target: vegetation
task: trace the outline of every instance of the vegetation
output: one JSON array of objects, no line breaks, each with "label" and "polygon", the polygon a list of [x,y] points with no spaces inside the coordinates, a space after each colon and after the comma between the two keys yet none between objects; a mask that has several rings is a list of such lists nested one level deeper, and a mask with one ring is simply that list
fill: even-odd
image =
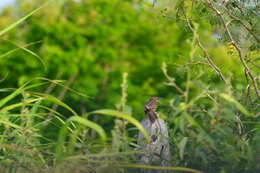
[{"label": "vegetation", "polygon": [[[135,172],[137,167],[176,170],[186,172],[208,172],[212,173],[249,172],[260,172],[260,166],[260,53],[260,5],[258,0],[245,1],[241,0],[218,1],[204,0],[161,0],[153,3],[148,0],[59,0],[55,1],[33,0],[21,1],[17,0],[15,6],[2,9],[0,19],[0,63],[1,67],[0,110],[0,144],[1,172],[108,172]],[[172,167],[166,168],[138,164],[138,157],[143,151],[138,148],[136,136],[139,130],[149,137],[139,122],[144,118],[143,105],[152,96],[160,96],[159,114],[168,123],[172,156]]]}]

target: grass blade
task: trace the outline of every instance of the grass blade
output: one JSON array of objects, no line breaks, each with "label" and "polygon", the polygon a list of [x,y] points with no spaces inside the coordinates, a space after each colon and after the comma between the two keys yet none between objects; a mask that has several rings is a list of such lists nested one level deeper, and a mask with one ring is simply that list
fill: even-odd
[{"label": "grass blade", "polygon": [[24,91],[26,84],[25,84],[19,88],[9,95],[4,98],[0,100],[0,108],[15,97]]},{"label": "grass blade", "polygon": [[97,124],[93,122],[78,116],[74,116],[72,117],[67,121],[74,121],[79,123],[92,129],[96,131],[99,135],[103,141],[105,141],[107,137],[106,138],[106,134],[103,128]]},{"label": "grass blade", "polygon": [[0,36],[1,36],[9,31],[24,21],[38,11],[47,5],[50,1],[42,5],[38,8],[34,10],[25,16],[18,20],[12,24],[5,28],[0,31]]},{"label": "grass blade", "polygon": [[161,170],[171,170],[188,172],[197,173],[201,173],[203,172],[194,169],[181,167],[162,167],[158,166],[142,165],[134,165],[128,164],[130,165],[116,165],[113,167],[122,168],[139,168],[146,169]]},{"label": "grass blade", "polygon": [[8,40],[5,40],[11,43],[20,49],[21,49],[37,58],[41,63],[46,71],[47,67],[45,63],[41,57],[34,52],[30,50],[27,48],[25,47],[27,46],[23,46],[12,41]]},{"label": "grass blade", "polygon": [[106,115],[115,116],[115,117],[123,119],[131,123],[137,127],[144,135],[144,137],[148,140],[149,140],[149,136],[147,132],[139,122],[131,116],[118,111],[106,109],[102,109],[104,110],[99,110],[91,112],[90,114],[99,114]]},{"label": "grass blade", "polygon": [[179,145],[180,153],[179,151],[180,157],[183,161],[184,155],[185,147],[187,143],[188,139],[188,137],[182,137],[184,138],[180,141]]},{"label": "grass blade", "polygon": [[6,104],[8,102],[20,94],[26,90],[40,86],[41,86],[43,85],[47,83],[45,82],[34,84],[27,86],[30,81],[26,83],[19,88],[17,89],[12,93],[4,98],[0,100],[0,108]]},{"label": "grass blade", "polygon": [[[0,55],[0,60],[9,55],[21,49],[22,48],[17,48],[13,49],[5,53]],[[43,42],[40,40],[38,41],[32,42],[27,44],[23,46],[24,48],[37,44]]]}]

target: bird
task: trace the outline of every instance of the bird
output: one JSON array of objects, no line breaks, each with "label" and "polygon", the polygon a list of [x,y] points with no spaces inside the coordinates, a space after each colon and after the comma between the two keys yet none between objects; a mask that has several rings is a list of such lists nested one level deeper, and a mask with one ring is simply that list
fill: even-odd
[{"label": "bird", "polygon": [[[171,156],[169,139],[168,128],[164,120],[160,118],[156,111],[157,109],[157,103],[159,99],[159,98],[154,96],[150,98],[148,102],[144,104],[144,113],[149,116],[140,122],[144,128],[148,133],[151,139],[147,142],[145,142],[143,133],[139,132],[138,137],[138,145],[145,151],[144,153],[140,155],[140,164],[146,165],[162,166],[164,167],[171,166]],[[142,168],[138,170],[138,173],[165,173],[169,171],[161,170],[146,170]]]},{"label": "bird", "polygon": [[158,118],[158,116],[156,112],[157,108],[157,103],[159,99],[160,98],[153,96],[155,97],[151,97],[151,98],[144,106],[144,112],[147,116],[148,113],[149,118],[152,123]]}]

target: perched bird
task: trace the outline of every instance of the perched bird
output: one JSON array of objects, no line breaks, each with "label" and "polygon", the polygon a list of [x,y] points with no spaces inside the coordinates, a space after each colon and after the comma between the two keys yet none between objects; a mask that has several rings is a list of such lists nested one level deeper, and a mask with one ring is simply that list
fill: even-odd
[{"label": "perched bird", "polygon": [[157,107],[157,103],[159,99],[158,97],[153,97],[148,101],[150,102],[147,102],[144,106],[144,110],[145,114],[148,114],[150,121],[153,123],[158,117],[156,113]]},{"label": "perched bird", "polygon": [[[169,141],[168,128],[166,124],[163,119],[162,120],[156,112],[157,108],[158,97],[152,97],[144,106],[144,111],[147,116],[148,114],[148,117],[141,122],[141,123],[144,128],[148,133],[151,138],[150,142],[145,142],[143,133],[139,132],[138,137],[138,143],[140,147],[144,149],[145,153],[140,156],[140,164],[145,164],[159,166],[170,166],[171,159],[170,146]],[[141,169],[137,172],[140,173],[165,173],[169,171],[163,170],[147,170]]]}]

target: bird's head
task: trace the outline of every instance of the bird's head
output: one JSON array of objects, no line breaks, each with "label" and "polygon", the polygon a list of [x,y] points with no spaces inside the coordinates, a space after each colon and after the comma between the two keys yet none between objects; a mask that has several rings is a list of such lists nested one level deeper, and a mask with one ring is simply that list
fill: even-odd
[{"label": "bird's head", "polygon": [[159,97],[155,96],[154,96],[150,98],[150,101],[157,103],[159,99]]}]

